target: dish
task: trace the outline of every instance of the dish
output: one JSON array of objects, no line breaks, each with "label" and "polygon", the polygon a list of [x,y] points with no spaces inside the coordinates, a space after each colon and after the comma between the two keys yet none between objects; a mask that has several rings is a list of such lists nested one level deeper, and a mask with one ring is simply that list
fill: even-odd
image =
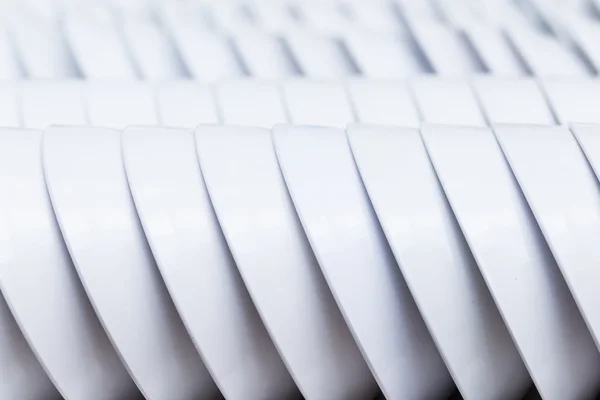
[{"label": "dish", "polygon": [[212,376],[225,398],[235,400],[254,399],[281,399],[291,380],[256,311],[232,258],[213,210],[199,166],[192,131],[157,127],[127,128],[123,134],[123,156],[129,184],[140,220],[166,286],[185,325]]},{"label": "dish", "polygon": [[83,103],[84,83],[75,81],[60,82],[40,81],[25,81],[20,83],[21,87],[20,97],[21,115],[24,127],[29,128],[44,129],[50,125],[84,125],[88,123],[86,115],[85,107]]},{"label": "dish", "polygon": [[494,131],[505,156],[558,265],[596,344],[600,337],[600,313],[596,295],[600,282],[599,278],[600,272],[596,267],[600,259],[597,242],[600,238],[600,196],[597,179],[576,140],[567,127],[535,126],[497,126]]},{"label": "dish", "polygon": [[43,144],[43,163],[48,190],[59,225],[75,267],[90,300],[109,337],[143,395],[148,399],[184,400],[215,397],[218,392],[183,325],[167,292],[145,238],[129,191],[121,154],[121,132],[105,128],[79,127],[50,127],[45,132]]},{"label": "dish", "polygon": [[158,111],[153,86],[146,82],[131,81],[127,83],[116,81],[106,81],[98,80],[85,83],[84,100],[90,125],[122,129],[129,125],[158,125]]},{"label": "dish", "polygon": [[286,111],[277,85],[273,83],[257,81],[246,81],[241,80],[235,81],[225,82],[217,86],[215,90],[216,100],[219,106],[224,124],[241,125],[269,128],[278,123],[286,122],[287,118]]},{"label": "dish", "polygon": [[290,122],[295,124],[310,125],[319,125],[337,127],[341,127],[354,120],[354,114],[350,104],[344,87],[340,83],[299,80],[288,80],[282,84],[282,96],[288,112]]},{"label": "dish", "polygon": [[364,124],[370,124],[393,125],[416,128],[420,126],[420,117],[415,103],[412,98],[412,95],[405,84],[401,83],[392,84],[388,82],[378,82],[367,79],[356,79],[347,81],[348,96],[351,102],[356,115],[357,120]]},{"label": "dish", "polygon": [[440,185],[426,149],[417,129],[385,129],[351,126],[347,129],[353,153],[363,181],[385,235],[417,306],[446,365],[463,398],[519,398],[530,386],[529,377],[496,308],[462,235]]},{"label": "dish", "polygon": [[0,199],[0,216],[5,234],[10,238],[11,248],[5,248],[2,253],[10,252],[13,256],[0,262],[0,281],[3,294],[28,342],[49,375],[65,398],[85,398],[91,400],[133,398],[139,393],[115,352],[99,322],[80,282],[63,241],[47,192],[41,158],[42,132],[29,130],[2,130],[0,134],[0,169],[11,173],[0,174],[0,188],[4,194]]},{"label": "dish", "polygon": [[425,78],[422,77],[411,80],[409,86],[413,94],[416,105],[420,112],[422,121],[429,123],[470,126],[487,126],[487,123],[482,112],[472,89],[467,81],[455,79]]},{"label": "dish", "polygon": [[518,124],[555,124],[554,117],[538,83],[532,79],[504,79],[481,77],[472,79],[472,84],[483,111],[490,124],[509,123]]},{"label": "dish", "polygon": [[162,124],[166,126],[186,128],[192,129],[201,124],[216,124],[220,122],[219,111],[217,107],[212,89],[209,85],[194,84],[188,81],[181,80],[164,82],[157,85],[156,93],[156,97],[158,112],[158,118]]},{"label": "dish", "polygon": [[304,234],[280,172],[269,130],[254,128],[235,128],[201,127],[195,131],[198,154],[209,194],[216,213],[243,280],[258,311],[285,364],[306,399],[364,399],[368,397],[372,377],[329,290]]},{"label": "dish", "polygon": [[[450,377],[407,288],[372,209],[353,161],[344,131],[338,129],[277,125],[273,131],[276,154],[289,192],[307,237],[331,291],[360,349],[384,395],[391,399],[411,398],[436,389],[439,382],[448,382]],[[370,390],[375,386],[371,376],[365,377],[363,388]],[[356,398],[369,398],[364,394]]]},{"label": "dish", "polygon": [[436,149],[430,153],[442,186],[479,268],[537,388],[543,398],[573,399],[591,397],[598,391],[599,355],[591,336],[555,261],[517,184],[492,132],[487,128],[436,127],[429,129],[428,141]]}]

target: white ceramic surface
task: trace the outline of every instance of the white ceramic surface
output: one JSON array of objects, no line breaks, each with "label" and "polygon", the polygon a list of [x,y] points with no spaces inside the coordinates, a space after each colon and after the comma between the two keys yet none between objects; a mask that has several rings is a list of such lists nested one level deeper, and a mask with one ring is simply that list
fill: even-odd
[{"label": "white ceramic surface", "polygon": [[[202,27],[201,21],[196,19],[192,20],[179,19],[168,25],[169,32],[184,62],[192,77],[202,82],[212,82],[223,79],[240,77],[244,75],[243,67],[235,56],[228,37]],[[191,15],[198,18],[197,11]]]},{"label": "white ceramic surface", "polygon": [[600,40],[600,27],[596,22],[595,16],[591,13],[588,14],[584,13],[573,12],[563,16],[564,19],[560,22],[565,24],[568,31],[575,43],[577,43],[590,61],[597,70],[600,68],[600,50],[597,45]]},{"label": "white ceramic surface", "polygon": [[599,273],[596,267],[600,259],[597,242],[600,237],[600,196],[597,179],[577,141],[568,128],[540,126],[533,127],[511,126],[495,127],[495,133],[527,201],[555,258],[567,284],[598,347],[600,335],[600,305],[597,300],[597,294],[600,284]]},{"label": "white ceramic surface", "polygon": [[495,76],[504,77],[517,77],[525,75],[527,71],[523,63],[519,60],[509,43],[504,32],[500,27],[483,23],[475,23],[467,25],[463,28],[467,39],[479,56],[488,71]]},{"label": "white ceramic surface", "polygon": [[192,129],[201,124],[216,124],[221,121],[212,87],[183,80],[179,81],[169,81],[158,84],[156,88],[156,99],[159,119],[163,125],[168,126],[186,128]]},{"label": "white ceramic surface", "polygon": [[131,62],[130,55],[122,42],[114,20],[109,12],[105,8],[92,6],[88,9],[78,9],[67,12],[64,17],[64,29],[65,35],[78,67],[84,76],[90,78],[136,78],[136,72]]},{"label": "white ceramic surface", "polygon": [[520,28],[512,25],[507,31],[508,36],[520,55],[524,60],[530,71],[536,76],[541,78],[556,77],[582,77],[589,74],[585,66],[573,51],[561,45],[555,37],[550,36],[550,34],[540,32],[532,28]]},{"label": "white ceramic surface", "polygon": [[536,386],[544,399],[575,399],[592,397],[600,388],[598,379],[600,356],[591,336],[567,286],[493,134],[489,129],[452,127],[438,127],[427,130],[430,153],[442,186],[481,272]]},{"label": "white ceramic surface", "polygon": [[459,31],[445,24],[439,22],[426,19],[415,19],[410,21],[409,25],[417,42],[420,46],[436,75],[447,77],[462,77],[470,75],[477,72],[482,72],[482,67],[472,51],[468,47],[464,38]]},{"label": "white ceramic surface", "polygon": [[27,76],[33,79],[59,79],[67,77],[74,77],[79,75],[79,70],[71,53],[59,22],[52,18],[46,18],[40,14],[19,12],[11,22],[12,28],[11,32],[15,48]]},{"label": "white ceramic surface", "polygon": [[355,72],[351,63],[342,49],[341,42],[333,37],[325,35],[312,33],[303,30],[288,33],[284,36],[285,42],[291,51],[299,65],[301,71],[305,76],[315,79],[334,79],[349,76]]},{"label": "white ceramic surface", "polygon": [[22,66],[18,59],[17,55],[14,49],[13,42],[9,34],[7,27],[0,27],[0,78],[4,80],[17,79],[21,78],[24,74]]},{"label": "white ceramic surface", "polygon": [[486,126],[487,123],[481,110],[472,88],[466,80],[459,80],[429,77],[423,78],[416,78],[409,81],[409,87],[412,91],[415,101],[423,122],[441,124],[476,126]]},{"label": "white ceramic surface", "polygon": [[205,11],[211,15],[214,19],[215,28],[219,31],[226,32],[230,32],[240,28],[254,27],[254,21],[245,11],[244,6],[247,4],[234,1],[222,1],[214,2],[210,1],[208,2],[199,3],[201,12]]},{"label": "white ceramic surface", "polygon": [[217,397],[217,389],[203,364],[170,299],[144,236],[129,190],[121,154],[121,131],[102,128],[50,127],[45,132],[43,144],[43,158],[46,181],[53,207],[68,249],[83,285],[105,329],[144,396],[149,400],[210,399]]},{"label": "white ceramic surface", "polygon": [[275,34],[280,34],[288,31],[297,29],[301,23],[290,11],[289,4],[284,2],[273,2],[268,0],[253,1],[249,8],[258,26],[264,31]]},{"label": "white ceramic surface", "polygon": [[347,82],[348,97],[353,107],[357,121],[367,124],[393,125],[407,127],[420,127],[420,117],[411,93],[407,86],[401,82],[379,81],[375,81],[367,79],[355,79]]},{"label": "white ceramic surface", "polygon": [[20,108],[23,125],[27,128],[44,129],[50,125],[86,125],[88,122],[84,98],[84,91],[85,83],[78,81],[62,81],[58,82],[44,81],[25,81],[20,84]]},{"label": "white ceramic surface", "polygon": [[566,79],[549,79],[541,81],[541,86],[545,93],[552,108],[560,123],[564,124],[577,123],[600,123],[600,115],[597,104],[600,104],[600,79]]},{"label": "white ceramic surface", "polygon": [[477,77],[472,80],[473,89],[479,101],[482,110],[490,124],[508,123],[521,124],[555,124],[554,117],[542,90],[536,81],[531,79],[517,79],[505,78]]},{"label": "white ceramic surface", "polygon": [[84,101],[90,125],[120,129],[130,125],[158,125],[159,117],[155,91],[153,85],[147,82],[141,82],[131,81],[123,82],[116,80],[98,80],[87,82],[84,88]]},{"label": "white ceramic surface", "polygon": [[185,76],[186,72],[185,68],[180,59],[177,51],[157,22],[145,16],[128,15],[124,15],[119,20],[124,41],[131,54],[141,78],[148,80],[163,80],[172,79]]},{"label": "white ceramic surface", "polygon": [[[36,400],[40,399],[59,400],[61,396],[46,374],[24,337],[15,320],[3,296],[0,299],[0,397],[10,399]],[[1,245],[4,250],[1,264],[5,267],[12,264],[15,260],[11,234],[4,223],[0,229]],[[20,131],[13,131],[21,135]]]},{"label": "white ceramic surface", "polygon": [[298,70],[293,59],[290,56],[281,37],[271,34],[255,28],[249,29],[240,29],[239,27],[234,30],[233,42],[237,50],[244,61],[250,75],[255,78],[260,79],[284,79],[298,74]]},{"label": "white ceramic surface", "polygon": [[423,398],[436,398],[446,393],[451,384],[450,377],[417,309],[390,250],[363,187],[343,130],[277,125],[273,131],[276,153],[290,194],[305,232],[327,282],[374,376],[385,396],[390,399]]},{"label": "white ceramic surface", "polygon": [[371,79],[405,79],[416,74],[420,73],[423,69],[410,44],[407,35],[403,33],[393,35],[354,29],[346,33],[343,38],[344,42],[347,46],[363,75]]},{"label": "white ceramic surface", "polygon": [[28,341],[63,396],[67,399],[114,400],[140,397],[139,393],[108,339],[87,297],[64,244],[47,192],[41,158],[42,132],[26,130],[2,130],[0,134],[0,189],[4,195],[0,197],[0,216],[4,233],[7,239],[1,252],[12,255],[0,261],[0,286],[7,301]]},{"label": "white ceramic surface", "polygon": [[394,34],[394,33],[403,32],[403,27],[396,15],[394,5],[386,0],[373,0],[368,2],[358,1],[350,1],[346,6],[346,8],[353,18],[356,23],[367,30],[383,33]]},{"label": "white ceramic surface", "polygon": [[286,106],[290,121],[295,124],[308,125],[319,125],[335,127],[343,127],[350,122],[354,121],[355,117],[345,89],[341,83],[328,81],[296,80],[290,80],[282,83],[282,89],[283,99]]},{"label": "white ceramic surface", "polygon": [[224,124],[243,125],[258,127],[270,128],[276,124],[287,122],[286,110],[278,85],[272,82],[256,80],[222,82],[215,89],[216,98]]},{"label": "white ceramic surface", "polygon": [[354,156],[369,196],[402,273],[429,330],[463,398],[470,399],[509,399],[523,395],[530,385],[529,377],[515,347],[467,246],[445,197],[418,131],[413,129],[381,129],[357,126],[350,126],[348,133]]},{"label": "white ceramic surface", "polygon": [[296,9],[298,14],[303,22],[305,27],[310,30],[321,34],[334,36],[342,34],[353,28],[351,16],[344,12],[343,4],[331,1],[309,1],[307,2],[300,2],[296,4]]},{"label": "white ceramic surface", "polygon": [[22,118],[20,112],[19,91],[18,84],[10,82],[3,83],[0,83],[0,127],[17,127],[22,126]]},{"label": "white ceramic surface", "polygon": [[60,400],[61,396],[50,380],[24,338],[3,296],[0,300],[0,397],[8,399],[39,400],[37,399]]},{"label": "white ceramic surface", "polygon": [[436,0],[428,0],[431,4],[438,12],[443,20],[449,25],[458,28],[462,28],[473,25],[480,21],[482,15],[479,15],[477,7],[478,1],[467,1],[451,2]]},{"label": "white ceramic surface", "polygon": [[374,383],[370,372],[329,290],[309,245],[286,188],[275,154],[269,129],[241,128],[200,127],[195,131],[200,162],[212,202],[237,266],[264,323],[297,385],[306,399],[364,399],[373,395]]},{"label": "white ceramic surface", "polygon": [[291,380],[254,307],[227,246],[207,192],[197,159],[195,142],[191,130],[153,127],[149,128],[127,128],[123,134],[123,154],[129,184],[142,225],[163,278],[176,307],[191,337],[225,398],[234,400],[255,399],[281,399],[289,392]]}]

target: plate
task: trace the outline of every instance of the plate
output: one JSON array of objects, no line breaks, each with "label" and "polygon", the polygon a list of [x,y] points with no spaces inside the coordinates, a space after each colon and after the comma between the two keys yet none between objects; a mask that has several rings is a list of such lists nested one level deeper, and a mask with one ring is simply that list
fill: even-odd
[{"label": "plate", "polygon": [[3,398],[12,399],[34,400],[41,399],[58,400],[63,398],[50,380],[24,338],[4,298],[0,296],[0,371],[2,375],[0,394]]},{"label": "plate", "polygon": [[19,85],[15,83],[4,82],[0,84],[0,126],[5,127],[17,127],[22,126],[22,122],[20,112],[20,108],[18,99],[19,97]]},{"label": "plate", "polygon": [[25,75],[31,79],[57,79],[82,76],[70,51],[58,21],[55,17],[48,17],[29,11],[22,10],[9,19],[12,29],[12,37],[14,41],[15,51],[25,71]]},{"label": "plate", "polygon": [[241,275],[264,323],[297,385],[306,399],[367,399],[374,385],[371,374],[331,294],[302,229],[279,168],[269,130],[254,128],[222,128],[201,127],[196,130],[198,155],[210,197],[216,213]]},{"label": "plate", "polygon": [[292,29],[285,33],[284,41],[287,47],[297,62],[302,75],[314,79],[336,80],[353,75],[357,72],[354,62],[344,50],[341,41],[329,36],[316,33],[310,33],[303,29]]},{"label": "plate", "polygon": [[[466,40],[468,44],[481,59],[489,73],[496,77],[515,77],[524,76],[527,71],[521,60],[517,58],[503,31],[499,26],[491,25],[489,21],[483,22],[470,20],[463,28]],[[481,7],[489,7],[486,4]]]},{"label": "plate", "polygon": [[600,254],[597,243],[600,238],[600,196],[597,179],[576,140],[568,128],[540,126],[531,127],[515,126],[497,126],[494,131],[503,151],[570,290],[597,345],[600,338],[600,307],[596,295],[600,287],[600,272],[597,267],[600,260]]},{"label": "plate", "polygon": [[186,69],[182,62],[176,49],[165,34],[159,25],[153,20],[151,16],[128,14],[124,13],[119,20],[123,39],[131,53],[132,60],[135,60],[136,66],[139,70],[141,78],[152,81],[159,80],[167,80],[176,78],[186,76]]},{"label": "plate", "polygon": [[0,130],[0,170],[7,172],[0,175],[0,189],[4,195],[0,197],[0,216],[4,233],[9,241],[2,241],[4,247],[0,252],[12,255],[0,263],[0,281],[3,294],[27,340],[63,396],[68,399],[81,398],[93,400],[135,398],[139,393],[108,339],[85,293],[63,241],[47,192],[41,157],[42,133],[37,130]]},{"label": "plate", "polygon": [[256,79],[283,79],[300,74],[298,68],[293,57],[285,46],[283,40],[278,36],[264,31],[263,28],[249,27],[244,28],[236,27],[232,32],[232,41],[241,58],[244,62],[248,70],[248,74]]},{"label": "plate", "polygon": [[572,399],[593,397],[598,391],[599,355],[591,336],[555,261],[490,129],[436,127],[428,130],[430,153],[442,186],[481,272],[536,386],[543,398]]},{"label": "plate", "polygon": [[9,29],[5,26],[0,29],[0,77],[3,81],[10,80],[17,80],[23,77],[24,75],[23,67],[17,57],[13,45],[11,37],[9,34]]},{"label": "plate", "polygon": [[458,389],[464,398],[482,399],[517,398],[529,388],[530,381],[524,366],[467,246],[441,188],[418,130],[393,128],[386,129],[352,126],[347,129],[356,162],[369,197],[406,283]]},{"label": "plate", "polygon": [[520,79],[489,77],[475,77],[472,81],[473,88],[483,111],[490,124],[510,123],[517,124],[547,124],[552,125],[556,123],[547,101],[538,83],[532,79]]},{"label": "plate", "polygon": [[156,89],[156,98],[158,110],[158,118],[163,125],[168,126],[192,129],[201,124],[216,124],[220,122],[219,110],[218,110],[212,87],[205,85],[199,84],[189,81],[182,80],[180,81],[171,81],[160,83]]},{"label": "plate", "polygon": [[111,13],[106,8],[95,6],[87,9],[83,8],[67,11],[64,16],[64,26],[66,39],[75,59],[78,68],[85,78],[127,78],[132,79],[137,77],[137,73],[131,61],[130,55],[123,45],[115,22]]},{"label": "plate", "polygon": [[269,128],[269,129],[276,124],[287,122],[287,117],[284,103],[278,87],[275,83],[257,80],[243,80],[223,82],[216,86],[215,91],[218,104],[225,124],[240,125]]},{"label": "plate", "polygon": [[109,80],[87,81],[84,88],[84,100],[90,125],[120,129],[130,125],[158,125],[158,113],[155,90],[152,84],[145,82]]},{"label": "plate", "polygon": [[217,385],[226,399],[282,399],[293,384],[255,309],[229,251],[209,198],[199,166],[192,131],[156,127],[152,128],[127,128],[123,134],[123,154],[129,184],[142,225],[163,278],[176,307],[186,327]]},{"label": "plate", "polygon": [[347,82],[348,96],[355,112],[357,120],[364,124],[394,125],[398,126],[419,128],[420,124],[420,117],[411,93],[406,85],[400,82],[394,83],[386,81],[379,81],[368,79],[354,79]]},{"label": "plate", "polygon": [[511,26],[506,31],[508,38],[518,55],[523,59],[532,75],[540,78],[559,77],[584,77],[590,75],[590,72],[574,50],[566,46],[553,35],[527,27]]},{"label": "plate", "polygon": [[[355,166],[345,133],[339,129],[277,125],[273,131],[276,153],[290,195],[315,256],[335,299],[379,386],[386,397],[392,399],[417,398],[438,398],[440,387],[451,387],[449,375],[408,290],[374,213]],[[364,380],[365,390],[372,387],[370,381]],[[369,398],[363,393],[362,399]]]},{"label": "plate", "polygon": [[484,71],[484,67],[474,49],[470,48],[460,31],[440,21],[419,17],[421,18],[409,18],[407,21],[415,41],[415,47],[419,49],[423,54],[424,58],[429,62],[432,72],[440,76],[453,78],[470,76],[472,74]]},{"label": "plate", "polygon": [[564,78],[560,79],[548,79],[541,81],[541,85],[558,120],[561,124],[578,123],[600,123],[600,117],[595,106],[600,100],[600,80],[583,78],[578,79],[574,78],[568,79]]},{"label": "plate", "polygon": [[84,102],[84,90],[85,84],[80,81],[23,81],[21,84],[20,102],[23,125],[27,128],[44,129],[50,125],[86,125],[88,122]]},{"label": "plate", "polygon": [[371,31],[355,29],[345,32],[343,38],[348,50],[353,56],[362,74],[368,79],[397,80],[408,79],[412,76],[425,71],[413,49],[409,35],[403,32],[399,32],[392,34],[383,34]]},{"label": "plate", "polygon": [[161,7],[167,8],[163,13],[167,18],[165,29],[178,50],[183,62],[191,76],[201,82],[213,82],[224,79],[242,77],[245,73],[241,60],[237,59],[230,42],[226,36],[216,32],[206,25],[206,17],[204,21],[201,12],[195,8],[196,5],[192,4],[192,9],[186,11],[182,7],[186,4],[178,3],[165,3]]},{"label": "plate", "polygon": [[344,86],[340,83],[324,81],[297,80],[288,80],[282,83],[282,95],[288,111],[289,120],[295,124],[310,125],[319,125],[335,127],[342,127],[349,123],[354,121],[355,117]]},{"label": "plate", "polygon": [[146,241],[129,190],[121,154],[121,132],[104,128],[49,127],[45,132],[43,144],[43,161],[48,190],[59,225],[77,272],[102,324],[142,393],[148,399],[213,399],[218,392],[181,321],[169,296]]},{"label": "plate", "polygon": [[409,87],[411,88],[415,101],[423,122],[441,124],[476,126],[487,126],[487,123],[472,89],[467,81],[455,79],[447,79],[435,77],[423,77],[410,80]]}]

